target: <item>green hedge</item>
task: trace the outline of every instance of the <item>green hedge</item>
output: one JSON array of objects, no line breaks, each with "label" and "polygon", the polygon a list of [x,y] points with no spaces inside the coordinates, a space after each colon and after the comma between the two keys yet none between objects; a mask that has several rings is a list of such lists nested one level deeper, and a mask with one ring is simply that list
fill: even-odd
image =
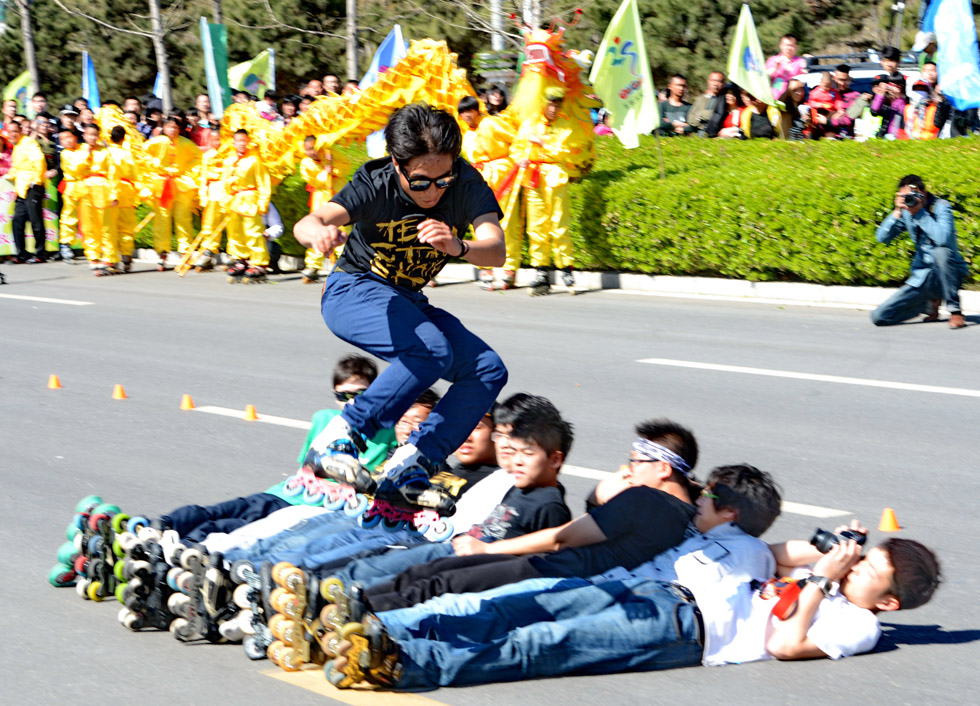
[{"label": "green hedge", "polygon": [[[572,230],[578,268],[669,275],[692,275],[742,278],[757,281],[801,281],[826,284],[893,285],[906,278],[912,247],[907,237],[886,247],[875,242],[874,229],[890,209],[896,182],[907,173],[919,173],[933,192],[951,200],[955,210],[961,251],[968,262],[980,255],[980,184],[976,175],[980,164],[980,138],[919,142],[782,142],[714,140],[691,138],[660,139],[663,170],[656,140],[643,137],[639,149],[623,150],[613,138],[599,138],[597,167],[582,181],[572,185]],[[301,255],[303,250],[292,236],[292,224],[306,213],[308,194],[297,174],[280,184],[272,197],[284,218],[286,233],[280,241],[286,254]],[[362,145],[345,150],[355,165],[366,159]],[[151,240],[148,228],[137,241],[148,246]]]},{"label": "green hedge", "polygon": [[977,175],[980,140],[972,138],[926,142],[788,142],[661,139],[664,173],[662,178],[655,139],[647,137],[636,150],[623,150],[614,139],[600,139],[598,165],[586,179],[573,186],[573,233],[578,267],[659,274],[735,277],[759,281],[784,280],[829,284],[892,285],[906,278],[912,246],[907,238],[886,247],[875,242],[874,229],[891,208],[896,181],[907,173],[919,173],[933,192],[950,199],[954,205],[961,251],[972,262],[980,249],[980,196]]}]

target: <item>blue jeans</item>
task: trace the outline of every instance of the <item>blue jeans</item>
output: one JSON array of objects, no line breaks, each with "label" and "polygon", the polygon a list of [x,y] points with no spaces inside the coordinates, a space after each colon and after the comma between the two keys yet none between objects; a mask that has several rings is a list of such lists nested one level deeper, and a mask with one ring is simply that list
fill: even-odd
[{"label": "blue jeans", "polygon": [[231,562],[241,559],[250,559],[274,552],[304,547],[316,536],[350,530],[354,525],[352,520],[342,512],[326,512],[306,519],[276,534],[260,539],[246,549],[237,548],[224,552],[224,558]]},{"label": "blue jeans", "polygon": [[439,463],[459,447],[490,407],[507,381],[507,371],[499,356],[483,341],[464,327],[458,319],[447,312],[431,305],[423,294],[394,286],[370,274],[336,271],[328,277],[322,300],[322,315],[329,329],[341,339],[390,363],[365,392],[344,408],[342,416],[356,430],[369,439],[381,428],[392,428],[423,391],[441,378],[453,384],[422,425],[409,439],[428,460]]},{"label": "blue jeans", "polygon": [[356,581],[367,588],[391,580],[407,568],[441,558],[454,555],[451,542],[435,543],[421,540],[421,544],[417,542],[405,549],[391,549],[381,554],[352,561],[334,574],[348,585]]},{"label": "blue jeans", "polygon": [[185,542],[201,542],[212,532],[229,533],[247,524],[263,518],[284,507],[289,507],[289,503],[273,495],[265,493],[258,493],[253,495],[235,498],[212,506],[189,505],[180,507],[161,517],[162,521],[175,530]]},{"label": "blue jeans", "polygon": [[478,612],[464,616],[432,615],[420,624],[417,636],[398,639],[403,670],[397,689],[420,689],[573,674],[595,674],[666,669],[699,664],[703,653],[700,614],[693,601],[670,583],[636,579],[565,588],[561,583],[549,589],[506,595],[485,601]]},{"label": "blue jeans", "polygon": [[934,247],[930,252],[934,261],[922,284],[918,286],[904,285],[894,294],[871,313],[872,322],[878,326],[892,325],[905,321],[925,312],[931,300],[943,299],[950,313],[961,313],[959,290],[966,273],[965,268],[950,262],[951,250],[944,247]]}]

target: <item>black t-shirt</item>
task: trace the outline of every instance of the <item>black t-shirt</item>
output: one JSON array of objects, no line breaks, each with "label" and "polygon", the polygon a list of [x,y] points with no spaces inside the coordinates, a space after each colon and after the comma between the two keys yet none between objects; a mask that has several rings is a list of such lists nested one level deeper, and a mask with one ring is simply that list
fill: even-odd
[{"label": "black t-shirt", "polygon": [[493,541],[515,537],[546,528],[554,527],[567,523],[571,518],[571,514],[564,500],[564,489],[560,484],[555,487],[511,488],[500,502],[482,523],[475,525],[469,530],[468,534],[484,541]]},{"label": "black t-shirt", "polygon": [[487,213],[502,214],[493,192],[476,169],[462,159],[457,159],[453,165],[458,178],[445,192],[434,208],[424,209],[415,204],[403,190],[390,158],[386,157],[368,162],[358,169],[351,181],[331,200],[348,210],[353,229],[338,263],[339,270],[350,273],[371,273],[401,287],[419,292],[442,268],[450,257],[417,240],[417,225],[430,218],[446,223],[455,235],[462,237],[475,218]]},{"label": "black t-shirt", "polygon": [[592,577],[618,566],[632,569],[682,541],[687,526],[695,514],[695,507],[661,491],[643,485],[626,489],[589,513],[606,537],[606,541],[587,546],[564,549],[553,553],[533,556],[529,560],[544,577]]}]

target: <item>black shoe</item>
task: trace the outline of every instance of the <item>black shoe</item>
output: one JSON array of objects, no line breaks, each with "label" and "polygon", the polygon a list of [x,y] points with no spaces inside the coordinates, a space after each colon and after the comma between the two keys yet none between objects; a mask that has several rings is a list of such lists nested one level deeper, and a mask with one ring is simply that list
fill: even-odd
[{"label": "black shoe", "polygon": [[544,269],[538,269],[535,279],[532,282],[530,286],[530,296],[538,296],[545,295],[550,293],[550,281],[549,272]]}]

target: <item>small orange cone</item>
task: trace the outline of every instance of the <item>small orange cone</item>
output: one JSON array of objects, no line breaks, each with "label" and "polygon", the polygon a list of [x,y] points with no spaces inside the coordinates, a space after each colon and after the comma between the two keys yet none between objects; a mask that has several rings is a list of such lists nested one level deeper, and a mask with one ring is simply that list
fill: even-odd
[{"label": "small orange cone", "polygon": [[124,388],[121,384],[115,384],[112,395],[112,399],[117,400],[123,400],[129,398]]},{"label": "small orange cone", "polygon": [[256,421],[259,419],[254,405],[248,404],[250,405],[246,405],[245,411],[243,419],[247,421]]},{"label": "small orange cone", "polygon": [[59,376],[53,374],[49,376],[47,388],[54,390],[58,389],[62,389],[62,385],[60,382]]},{"label": "small orange cone", "polygon": [[188,394],[184,394],[181,399],[180,408],[183,411],[187,411],[195,409],[195,406],[191,396]]},{"label": "small orange cone", "polygon": [[902,528],[898,523],[894,510],[891,508],[886,507],[883,511],[879,525],[879,531],[884,532],[893,532],[901,530]]}]

